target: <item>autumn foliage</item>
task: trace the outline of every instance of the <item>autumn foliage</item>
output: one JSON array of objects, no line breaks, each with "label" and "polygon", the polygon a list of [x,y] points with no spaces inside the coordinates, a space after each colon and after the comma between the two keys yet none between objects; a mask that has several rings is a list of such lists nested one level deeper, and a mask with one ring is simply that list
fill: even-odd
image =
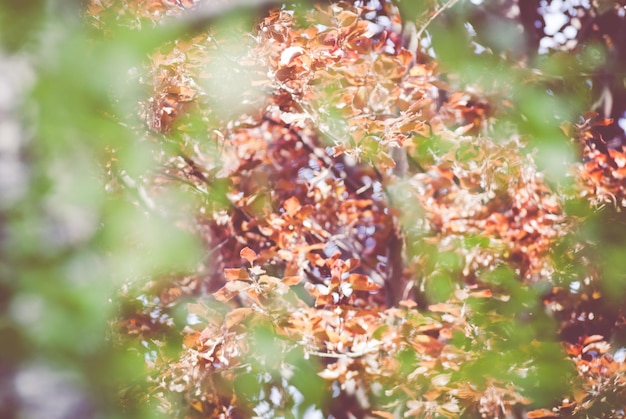
[{"label": "autumn foliage", "polygon": [[[513,116],[523,113],[510,86],[500,83],[471,85],[441,66],[425,44],[408,43],[403,20],[393,3],[353,1],[264,8],[250,19],[214,20],[207,30],[191,32],[156,48],[135,75],[147,94],[137,109],[145,124],[137,127],[138,141],[150,143],[152,167],[131,179],[110,149],[107,187],[113,193],[133,188],[135,205],[198,238],[204,253],[193,272],[165,272],[151,279],[133,278],[118,292],[119,315],[112,327],[119,343],[147,353],[148,382],[125,389],[127,399],[139,397],[171,417],[202,418],[292,417],[377,418],[529,417],[625,417],[626,367],[618,336],[623,327],[623,272],[607,273],[598,243],[584,232],[587,225],[599,226],[598,240],[608,237],[611,223],[622,225],[625,202],[626,154],[621,147],[605,147],[597,128],[611,122],[593,112],[571,121],[552,121],[558,135],[553,139],[574,150],[576,161],[554,160],[563,177],[550,180],[534,161],[542,157],[529,133],[521,134]],[[139,29],[164,24],[194,12],[203,2],[90,1],[86,17],[104,37],[118,25]],[[428,25],[449,5],[427,0],[415,22]],[[545,80],[522,62],[507,58],[517,76],[540,87]],[[184,191],[186,199],[176,200],[176,190]]]}]

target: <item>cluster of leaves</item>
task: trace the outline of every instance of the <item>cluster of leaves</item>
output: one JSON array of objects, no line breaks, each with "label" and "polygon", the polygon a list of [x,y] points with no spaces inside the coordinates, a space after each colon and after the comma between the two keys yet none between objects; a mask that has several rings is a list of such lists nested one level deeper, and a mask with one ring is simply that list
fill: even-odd
[{"label": "cluster of leaves", "polygon": [[[133,179],[114,164],[110,164],[111,190],[136,189],[136,203],[200,237],[207,255],[196,270],[184,276],[166,275],[118,296],[122,303],[138,296],[145,304],[122,311],[116,328],[150,348],[151,396],[167,414],[183,417],[301,417],[317,413],[325,417],[566,417],[623,417],[626,395],[625,366],[612,355],[618,349],[607,342],[621,318],[620,308],[602,309],[608,290],[622,279],[607,284],[590,239],[578,231],[583,222],[592,222],[589,207],[579,199],[622,205],[623,169],[626,159],[621,151],[599,147],[595,128],[607,122],[592,116],[565,131],[584,155],[572,187],[556,192],[537,168],[523,138],[500,126],[502,115],[528,111],[522,106],[484,94],[440,73],[437,61],[424,49],[410,50],[402,39],[402,20],[391,3],[358,1],[270,10],[245,30],[245,18],[169,42],[154,52],[138,81],[146,84],[151,96],[140,108],[150,132],[142,132],[156,166]],[[100,29],[120,23],[131,9],[133,19],[153,21],[194,6],[190,3],[92,1],[89,10]],[[436,18],[448,6],[429,1],[417,22]],[[182,353],[162,350],[169,331],[182,336]]]}]

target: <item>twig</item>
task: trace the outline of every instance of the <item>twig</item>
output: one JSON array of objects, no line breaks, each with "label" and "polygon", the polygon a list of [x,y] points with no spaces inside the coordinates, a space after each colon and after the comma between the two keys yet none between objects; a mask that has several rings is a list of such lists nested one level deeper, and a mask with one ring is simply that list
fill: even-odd
[{"label": "twig", "polygon": [[445,10],[454,6],[460,0],[448,0],[445,4],[438,9],[430,18],[419,30],[415,35],[418,43],[419,43],[422,35],[430,24]]},{"label": "twig", "polygon": [[372,349],[360,352],[335,353],[329,353],[314,351],[306,351],[307,355],[312,355],[324,358],[342,359],[343,358],[359,358],[365,355],[374,353],[379,352],[379,348],[372,348]]}]

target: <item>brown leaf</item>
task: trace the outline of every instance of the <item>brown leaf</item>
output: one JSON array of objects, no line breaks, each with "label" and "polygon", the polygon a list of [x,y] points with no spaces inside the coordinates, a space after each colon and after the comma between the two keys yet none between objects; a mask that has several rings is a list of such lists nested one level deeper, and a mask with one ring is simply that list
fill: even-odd
[{"label": "brown leaf", "polygon": [[423,334],[419,334],[408,341],[411,345],[417,352],[422,353],[426,352],[432,355],[439,352],[444,345],[444,344],[433,337]]},{"label": "brown leaf", "polygon": [[245,280],[249,280],[249,276],[248,272],[244,269],[236,268],[226,268],[225,270],[224,268],[225,279],[228,281]]},{"label": "brown leaf", "polygon": [[252,287],[248,287],[245,291],[245,294],[258,305],[261,306],[262,304],[260,297],[265,294],[260,290],[256,288]]},{"label": "brown leaf", "polygon": [[469,296],[476,298],[491,298],[492,296],[492,291],[489,289],[482,289],[484,290],[474,291],[469,293]]},{"label": "brown leaf", "polygon": [[319,295],[318,295],[315,302],[315,306],[317,307],[325,305],[330,305],[335,303],[334,299],[332,295],[330,294],[327,295],[321,294]]},{"label": "brown leaf", "polygon": [[381,286],[375,283],[370,281],[368,276],[359,274],[350,274],[347,281],[351,284],[353,289],[357,291],[375,291],[380,290]]},{"label": "brown leaf", "polygon": [[292,46],[285,49],[281,54],[280,63],[279,65],[282,67],[288,66],[292,62],[294,58],[299,56],[304,53],[304,48],[297,46]]},{"label": "brown leaf", "polygon": [[428,306],[428,309],[436,313],[447,313],[452,315],[457,316],[461,314],[461,308],[458,304],[441,303],[436,304],[432,304]]},{"label": "brown leaf", "polygon": [[237,308],[231,311],[226,315],[225,322],[225,326],[230,329],[240,323],[251,314],[253,313],[253,309],[248,307],[240,307],[242,308]]},{"label": "brown leaf", "polygon": [[289,277],[285,277],[282,279],[282,283],[288,286],[296,285],[301,282],[301,278],[298,276],[287,276]]},{"label": "brown leaf", "polygon": [[413,308],[417,306],[417,304],[415,301],[411,300],[403,300],[398,303],[401,306],[409,308]]},{"label": "brown leaf", "polygon": [[257,254],[253,250],[248,247],[244,247],[240,252],[240,256],[244,259],[245,259],[250,263],[252,264],[257,258]]},{"label": "brown leaf", "polygon": [[201,401],[197,400],[192,400],[191,402],[190,400],[190,405],[197,411],[201,413],[203,413],[203,405]]},{"label": "brown leaf", "polygon": [[198,331],[188,334],[183,337],[183,344],[186,348],[190,348],[194,347],[198,343],[200,336],[200,332],[196,332]]},{"label": "brown leaf", "polygon": [[345,263],[346,269],[347,271],[351,271],[355,269],[359,266],[360,266],[360,260],[356,258],[349,258]]},{"label": "brown leaf", "polygon": [[345,322],[344,327],[345,329],[354,334],[362,335],[366,333],[367,331],[363,327],[363,326],[356,321],[352,320],[349,320]]},{"label": "brown leaf", "polygon": [[316,298],[321,295],[321,292],[318,287],[317,287],[313,284],[309,282],[306,282],[304,285],[305,290],[313,297]]},{"label": "brown leaf", "polygon": [[586,337],[583,343],[583,345],[587,345],[591,343],[598,342],[604,340],[604,336],[600,335],[593,335]]},{"label": "brown leaf", "polygon": [[233,281],[231,282],[227,282],[223,287],[213,294],[216,299],[221,302],[226,302],[230,300],[239,294],[239,293],[250,285],[246,282],[242,281]]},{"label": "brown leaf", "polygon": [[558,417],[559,415],[547,409],[538,409],[531,411],[526,414],[526,417],[532,419],[548,418],[553,417]]},{"label": "brown leaf", "polygon": [[294,217],[297,213],[301,206],[301,205],[298,199],[294,196],[292,196],[283,203],[283,207],[286,211],[289,216]]}]

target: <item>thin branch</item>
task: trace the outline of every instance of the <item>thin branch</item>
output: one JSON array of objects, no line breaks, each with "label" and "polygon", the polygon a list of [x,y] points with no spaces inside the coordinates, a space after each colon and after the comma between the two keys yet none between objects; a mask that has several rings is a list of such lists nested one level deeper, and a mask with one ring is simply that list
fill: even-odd
[{"label": "thin branch", "polygon": [[422,35],[430,24],[441,15],[443,11],[454,6],[460,0],[448,0],[445,4],[438,9],[430,18],[419,30],[415,35],[418,43],[419,43]]},{"label": "thin branch", "polygon": [[350,358],[359,358],[365,355],[372,354],[379,352],[379,348],[372,348],[372,349],[359,352],[335,353],[329,353],[314,351],[306,351],[306,354],[311,355],[317,356],[323,358],[331,358],[335,359]]}]

